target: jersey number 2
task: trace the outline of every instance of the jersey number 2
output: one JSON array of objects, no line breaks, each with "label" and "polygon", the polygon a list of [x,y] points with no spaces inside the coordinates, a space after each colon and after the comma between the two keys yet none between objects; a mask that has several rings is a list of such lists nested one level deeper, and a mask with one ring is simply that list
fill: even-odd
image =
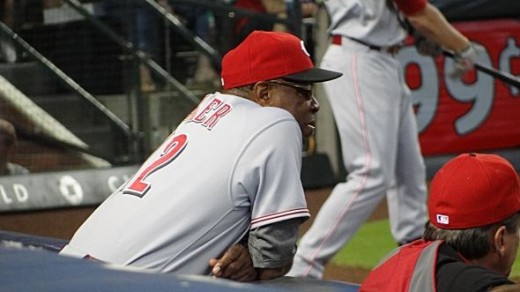
[{"label": "jersey number 2", "polygon": [[172,162],[184,149],[187,143],[187,135],[181,134],[182,135],[173,136],[170,141],[165,147],[159,158],[153,162],[145,168],[136,173],[134,177],[125,188],[122,193],[132,195],[139,197],[143,197],[146,193],[151,187],[150,183],[146,183],[145,179],[158,170]]}]

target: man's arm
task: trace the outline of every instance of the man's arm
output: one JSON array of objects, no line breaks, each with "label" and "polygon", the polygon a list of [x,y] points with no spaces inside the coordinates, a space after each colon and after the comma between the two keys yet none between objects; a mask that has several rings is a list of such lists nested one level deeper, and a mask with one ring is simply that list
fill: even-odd
[{"label": "man's arm", "polygon": [[470,46],[469,40],[457,30],[448,22],[440,11],[434,6],[428,3],[424,7],[424,8],[416,12],[406,16],[410,23],[418,32],[426,37],[435,41],[445,48],[455,52],[460,52],[466,49]]},{"label": "man's arm", "polygon": [[265,280],[280,277],[286,274],[292,266],[293,258],[297,248],[296,243],[298,236],[299,227],[303,218],[294,218],[288,220],[275,223],[260,227],[250,231],[248,244],[253,264],[258,274],[257,280]]},{"label": "man's arm", "polygon": [[449,75],[453,78],[458,78],[462,77],[464,73],[474,68],[474,64],[477,56],[476,52],[468,39],[448,22],[442,13],[434,6],[427,2],[424,4],[423,0],[417,0],[413,3],[422,3],[423,6],[418,5],[415,10],[407,9],[403,0],[394,0],[401,11],[405,11],[406,16],[412,27],[421,35],[447,49],[454,53],[454,65]]},{"label": "man's arm", "polygon": [[296,218],[260,227],[250,231],[249,235],[245,239],[249,248],[245,247],[244,239],[241,243],[231,246],[220,259],[210,259],[209,264],[212,269],[212,273],[214,277],[231,279],[232,280],[243,282],[272,279],[285,275],[291,269],[293,257],[296,251],[296,242],[300,225],[303,220],[300,218]]}]

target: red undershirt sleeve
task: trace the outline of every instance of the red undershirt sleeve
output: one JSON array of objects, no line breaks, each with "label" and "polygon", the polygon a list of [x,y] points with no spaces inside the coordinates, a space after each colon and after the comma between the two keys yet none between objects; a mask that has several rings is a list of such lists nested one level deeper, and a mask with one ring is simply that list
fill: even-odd
[{"label": "red undershirt sleeve", "polygon": [[400,11],[401,11],[406,15],[412,15],[422,10],[427,4],[427,0],[394,0],[394,1],[397,5]]}]

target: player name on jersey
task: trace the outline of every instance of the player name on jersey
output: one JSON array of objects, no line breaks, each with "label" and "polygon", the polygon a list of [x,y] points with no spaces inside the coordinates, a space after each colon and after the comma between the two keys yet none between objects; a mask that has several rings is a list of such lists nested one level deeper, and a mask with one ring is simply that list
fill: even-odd
[{"label": "player name on jersey", "polygon": [[[218,122],[218,121],[232,110],[232,106],[230,104],[223,102],[217,98],[213,95],[209,95],[204,98],[207,99],[212,98],[212,100],[207,103],[206,107],[199,112],[199,109],[197,108],[191,113],[186,117],[186,122],[194,122],[202,125],[210,131]],[[203,104],[204,102],[200,103]]]}]

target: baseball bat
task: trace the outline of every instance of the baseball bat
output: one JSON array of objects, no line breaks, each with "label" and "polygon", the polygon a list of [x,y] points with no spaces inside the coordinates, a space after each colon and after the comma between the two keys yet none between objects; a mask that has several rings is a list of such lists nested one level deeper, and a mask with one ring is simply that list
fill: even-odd
[{"label": "baseball bat", "polygon": [[[508,73],[502,72],[496,69],[480,63],[478,62],[474,62],[475,69],[490,75],[504,82],[509,85],[515,86],[520,89],[520,79]],[[453,58],[454,58],[454,54],[450,52],[446,51],[443,51],[443,54],[448,57]]]}]

